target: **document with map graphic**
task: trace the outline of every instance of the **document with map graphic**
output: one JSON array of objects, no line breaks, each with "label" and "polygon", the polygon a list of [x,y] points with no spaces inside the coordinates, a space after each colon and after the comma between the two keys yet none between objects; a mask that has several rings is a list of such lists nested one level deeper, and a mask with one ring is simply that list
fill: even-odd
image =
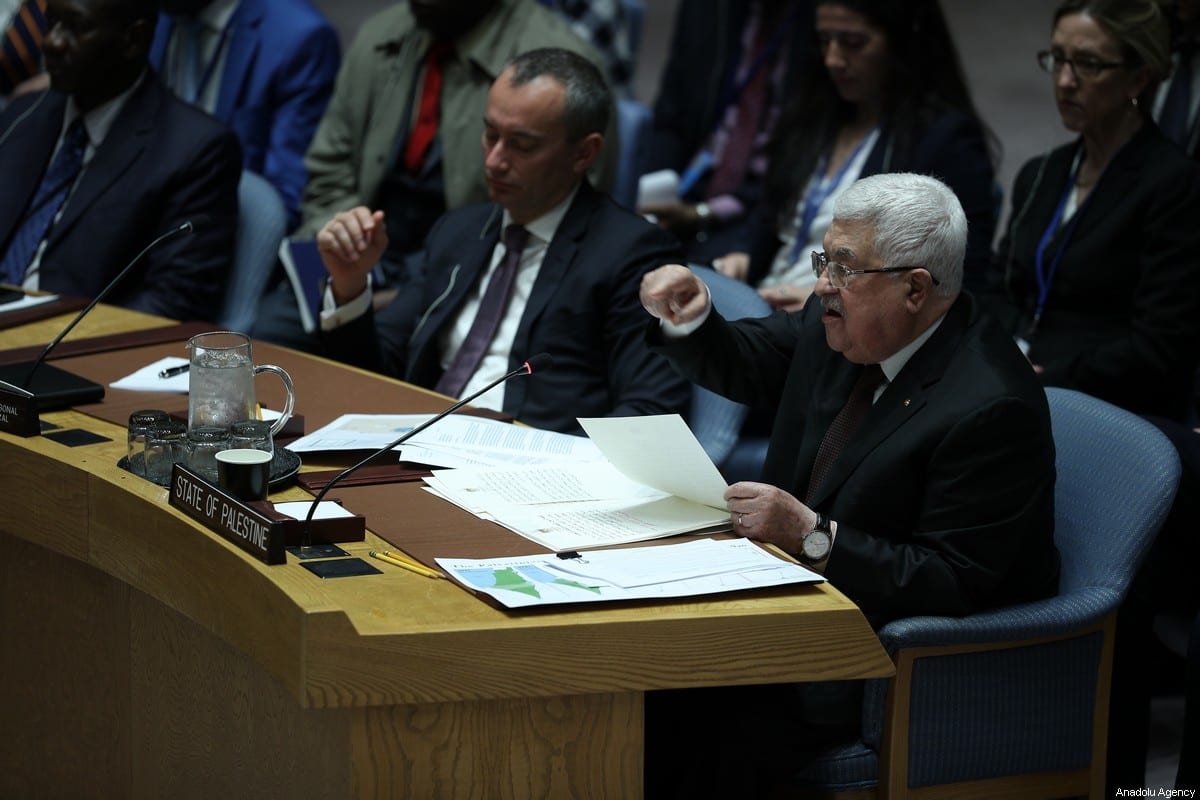
[{"label": "document with map graphic", "polygon": [[701,539],[680,544],[595,551],[568,558],[546,555],[475,560],[438,558],[437,564],[468,590],[489,596],[505,607],[511,608],[637,599],[659,599],[695,596],[793,584],[814,583],[825,579],[797,563],[780,558],[746,539],[721,540]]}]

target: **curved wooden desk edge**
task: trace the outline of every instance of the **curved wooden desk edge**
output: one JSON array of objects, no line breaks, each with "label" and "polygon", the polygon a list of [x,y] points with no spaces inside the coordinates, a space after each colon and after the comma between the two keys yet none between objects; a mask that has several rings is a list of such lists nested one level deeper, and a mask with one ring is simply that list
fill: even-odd
[{"label": "curved wooden desk edge", "polygon": [[[890,676],[894,668],[858,608],[830,586],[692,601],[516,614],[496,610],[452,584],[392,569],[378,576],[320,582],[289,557],[289,564],[267,568],[166,505],[166,492],[116,468],[112,450],[69,449],[46,439],[20,440],[0,434],[0,479],[13,501],[0,514],[0,529],[95,567],[195,621],[263,664],[306,706],[333,707],[505,697],[575,694],[670,687]],[[371,535],[346,549],[359,556],[382,542]]]}]

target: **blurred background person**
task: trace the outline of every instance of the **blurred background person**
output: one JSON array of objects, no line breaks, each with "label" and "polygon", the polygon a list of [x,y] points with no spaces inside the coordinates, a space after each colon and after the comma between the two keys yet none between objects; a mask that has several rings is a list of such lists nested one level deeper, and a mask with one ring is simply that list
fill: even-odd
[{"label": "blurred background person", "polygon": [[1135,412],[1182,420],[1187,409],[1200,334],[1200,170],[1161,132],[1149,116],[1156,87],[1171,71],[1166,20],[1154,0],[1067,0],[1056,10],[1050,48],[1038,54],[1039,63],[1051,76],[1061,121],[1078,138],[1024,164],[1014,183],[1011,218],[991,271],[989,291],[992,308],[1020,344],[1046,385],[1075,388]]},{"label": "blurred background person", "polygon": [[538,0],[541,4],[556,11],[568,21],[572,30],[595,49],[603,58],[606,78],[613,93],[622,96],[629,96],[635,67],[638,31],[636,27],[639,21],[632,19],[625,2],[621,0]]},{"label": "blurred background person", "polygon": [[52,89],[18,98],[0,114],[0,170],[4,191],[0,192],[0,282],[65,294],[93,297],[154,238],[192,220],[196,231],[153,249],[110,297],[108,302],[176,319],[216,319],[234,251],[241,155],[237,139],[225,125],[179,99],[161,85],[147,61],[159,6],[152,0],[48,0],[48,29],[42,46]]},{"label": "blurred background person", "polygon": [[681,238],[690,260],[705,263],[730,249],[729,241],[740,241],[747,212],[757,204],[768,167],[767,144],[785,99],[792,95],[804,58],[811,50],[811,0],[683,0],[678,10],[667,61],[654,107],[652,133],[645,165],[647,171],[672,170],[679,174],[678,201],[640,206],[641,213],[653,214],[660,224]]},{"label": "blurred background person", "polygon": [[809,254],[820,250],[838,193],[861,177],[886,172],[913,172],[938,177],[956,193],[967,215],[970,230],[963,282],[970,288],[979,282],[988,261],[998,212],[988,132],[974,107],[956,50],[937,0],[898,2],[891,0],[821,0],[815,8],[816,45],[796,83],[791,86],[789,107],[777,127],[765,195],[742,241],[713,263],[720,272],[760,286],[760,293],[775,307],[798,311],[816,285]]},{"label": "blurred background person", "polygon": [[278,190],[288,214],[289,230],[300,222],[300,201],[307,175],[303,159],[331,95],[340,62],[340,47],[335,30],[309,0],[165,0],[149,58],[165,84],[185,101],[196,105],[232,127],[242,144],[244,168],[263,176]]},{"label": "blurred background person", "polygon": [[46,10],[46,0],[0,0],[0,111],[4,108],[8,101],[23,94],[44,89],[49,85],[49,79],[42,67],[42,43],[47,29]]},{"label": "blurred background person", "polygon": [[1172,39],[1172,71],[1170,79],[1162,83],[1155,99],[1153,115],[1165,136],[1180,145],[1191,157],[1196,158],[1200,149],[1200,127],[1197,122],[1200,99],[1200,59],[1197,52],[1200,47],[1200,6],[1196,0],[1176,0],[1167,6],[1174,29]]},{"label": "blurred background person", "polygon": [[1196,556],[1198,435],[1179,424],[1188,411],[1200,335],[1200,169],[1150,118],[1156,90],[1171,70],[1168,22],[1154,0],[1065,0],[1055,11],[1049,48],[1038,54],[1039,63],[1050,75],[1061,122],[1077,138],[1023,165],[1014,183],[1011,223],[997,250],[988,299],[1045,384],[1083,391],[1150,418],[1168,434],[1178,448],[1185,467],[1172,511],[1134,581],[1118,615],[1109,725],[1108,780],[1110,791],[1144,785],[1151,700],[1165,655],[1153,632],[1154,617],[1167,610],[1195,614],[1197,598],[1189,568]]},{"label": "blurred background person", "polygon": [[[484,131],[483,116],[488,90],[505,65],[518,54],[542,47],[560,47],[582,54],[603,70],[602,58],[570,29],[563,17],[533,0],[416,0],[394,4],[365,21],[346,55],[332,97],[304,160],[308,173],[301,209],[302,221],[293,238],[309,240],[336,214],[361,205],[384,211],[389,246],[373,275],[376,302],[382,307],[419,266],[424,241],[436,220],[445,212],[488,199],[480,144]],[[252,333],[254,337],[310,351],[318,346],[316,338],[304,330],[292,286],[286,280],[266,295]],[[615,122],[610,119],[605,148],[593,166],[594,186],[606,191],[615,173]]]}]

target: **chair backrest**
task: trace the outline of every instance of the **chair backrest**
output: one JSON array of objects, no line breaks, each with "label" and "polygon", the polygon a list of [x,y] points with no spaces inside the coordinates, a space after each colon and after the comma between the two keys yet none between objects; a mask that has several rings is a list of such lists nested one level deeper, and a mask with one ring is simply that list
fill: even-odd
[{"label": "chair backrest", "polygon": [[1060,595],[1090,586],[1108,587],[1123,597],[1133,576],[1145,556],[1172,504],[1181,471],[1178,453],[1168,438],[1151,424],[1136,415],[1088,395],[1068,389],[1047,388],[1056,453],[1055,538],[1062,560]]},{"label": "chair backrest", "polygon": [[218,323],[226,329],[243,332],[250,331],[256,318],[259,305],[275,266],[278,249],[287,229],[287,217],[283,202],[276,189],[264,177],[249,171],[243,171],[238,188],[239,214],[235,255]]},{"label": "chair backrest", "polygon": [[611,194],[615,201],[627,208],[633,209],[636,205],[639,180],[644,170],[652,114],[648,106],[638,101],[626,98],[617,98],[619,155],[616,174]]},{"label": "chair backrest", "polygon": [[[689,426],[713,462],[719,466],[727,458],[737,442],[739,433],[748,411],[748,407],[723,397],[699,386],[693,386]],[[769,304],[749,285],[720,274],[707,267],[692,265],[691,270],[706,283],[715,309],[726,320],[768,316],[772,310]]]}]

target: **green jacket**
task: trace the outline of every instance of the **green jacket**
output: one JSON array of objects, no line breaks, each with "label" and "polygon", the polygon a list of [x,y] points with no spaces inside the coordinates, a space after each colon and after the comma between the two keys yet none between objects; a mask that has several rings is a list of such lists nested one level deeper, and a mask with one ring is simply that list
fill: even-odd
[{"label": "green jacket", "polygon": [[[361,205],[375,207],[377,191],[387,172],[402,125],[407,98],[433,36],[417,25],[406,3],[400,3],[366,20],[344,59],[330,103],[304,160],[309,174],[302,205],[303,220],[295,236],[312,237],[335,213]],[[555,14],[532,0],[500,0],[495,8],[456,43],[455,54],[444,65],[439,134],[442,146],[446,209],[488,200],[481,152],[482,122],[489,87],[512,57],[532,49],[554,46],[579,52],[602,68],[602,59]],[[591,172],[594,185],[610,188],[617,161],[616,112],[613,107],[604,152]]]}]

